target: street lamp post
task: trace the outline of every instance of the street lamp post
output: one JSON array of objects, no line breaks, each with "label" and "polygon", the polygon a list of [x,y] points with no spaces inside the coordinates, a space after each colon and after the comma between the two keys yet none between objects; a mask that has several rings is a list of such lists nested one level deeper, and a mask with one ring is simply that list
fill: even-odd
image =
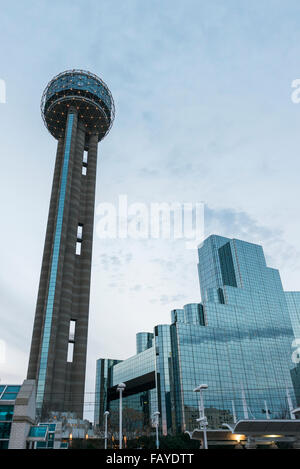
[{"label": "street lamp post", "polygon": [[197,392],[199,392],[200,396],[199,403],[199,419],[196,421],[200,423],[199,424],[200,429],[203,429],[203,443],[204,449],[208,449],[207,440],[207,426],[208,424],[207,419],[205,415],[204,403],[203,394],[203,390],[207,389],[209,385],[205,384],[202,384],[198,386],[192,391]]},{"label": "street lamp post", "polygon": [[109,411],[105,411],[104,413],[105,419],[105,438],[104,436],[105,440],[105,449],[107,449],[108,432],[108,419]]},{"label": "street lamp post", "polygon": [[161,412],[157,411],[153,413],[154,419],[154,423],[156,430],[156,449],[159,449],[159,417],[160,413]]},{"label": "street lamp post", "polygon": [[120,397],[119,398],[119,449],[122,449],[122,442],[123,438],[122,431],[122,394],[126,387],[125,383],[120,383],[117,388],[117,389],[119,392]]}]

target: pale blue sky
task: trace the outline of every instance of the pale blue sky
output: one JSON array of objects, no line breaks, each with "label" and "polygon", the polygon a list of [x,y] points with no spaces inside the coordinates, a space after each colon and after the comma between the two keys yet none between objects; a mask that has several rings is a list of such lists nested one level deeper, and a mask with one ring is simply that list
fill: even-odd
[{"label": "pale blue sky", "polygon": [[[299,242],[300,106],[291,102],[291,81],[300,77],[300,2],[290,0],[222,0],[132,0],[32,1],[1,2],[0,36],[1,46],[0,79],[6,80],[7,102],[0,105],[0,120],[2,168],[0,175],[1,208],[0,337],[7,345],[7,363],[0,366],[0,377],[3,382],[18,382],[25,378],[36,299],[55,155],[55,141],[43,126],[39,108],[41,95],[48,81],[59,72],[72,68],[83,68],[99,75],[108,85],[115,99],[116,117],[112,130],[100,146],[96,202],[117,202],[119,194],[127,194],[130,202],[205,202],[207,206],[206,231],[263,244],[270,266],[280,268],[285,289],[299,289]],[[88,356],[87,391],[94,391],[95,360],[100,357],[125,358],[135,352],[135,333],[141,330],[151,330],[155,324],[168,322],[170,309],[200,300],[197,276],[197,252],[185,250],[183,242],[116,240],[103,242],[95,237],[94,247]]]}]

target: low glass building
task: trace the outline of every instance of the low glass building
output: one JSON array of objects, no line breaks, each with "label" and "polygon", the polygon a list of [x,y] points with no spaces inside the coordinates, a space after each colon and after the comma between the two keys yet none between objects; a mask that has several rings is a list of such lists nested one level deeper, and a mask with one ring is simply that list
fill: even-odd
[{"label": "low glass building", "polygon": [[[151,419],[155,410],[160,412],[160,427],[163,434],[194,430],[197,425],[196,420],[199,416],[199,393],[193,392],[197,386],[204,383],[209,386],[204,395],[205,411],[210,429],[220,429],[223,423],[231,423],[240,419],[289,418],[291,409],[296,403],[291,371],[295,366],[292,360],[292,345],[299,327],[300,293],[284,292],[278,270],[268,267],[261,246],[239,240],[212,235],[206,239],[198,249],[199,259],[198,269],[202,303],[189,304],[171,312],[171,324],[155,326],[153,336],[137,335],[137,355],[121,362],[104,359],[97,360],[96,399],[102,405],[95,405],[95,423],[102,427],[104,410],[109,410],[111,414],[111,429],[117,426],[118,402],[117,384],[123,381],[126,385],[124,395],[124,409],[135,418],[127,419],[139,434],[151,431]],[[130,432],[124,420],[124,431]]]},{"label": "low glass building", "polygon": [[60,449],[67,448],[67,444],[61,442],[61,433],[62,423],[57,421],[45,423],[37,423],[36,418],[36,388],[34,380],[24,380],[22,385],[8,384],[0,385],[0,449]]},{"label": "low glass building", "polygon": [[19,385],[0,385],[0,449],[8,449],[14,412],[15,401],[20,390],[21,386]]}]

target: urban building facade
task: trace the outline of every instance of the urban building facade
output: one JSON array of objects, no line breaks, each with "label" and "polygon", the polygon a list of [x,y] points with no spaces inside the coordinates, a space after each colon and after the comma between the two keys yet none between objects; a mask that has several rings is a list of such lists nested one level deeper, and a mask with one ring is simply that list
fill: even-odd
[{"label": "urban building facade", "polygon": [[43,120],[50,133],[58,140],[55,166],[43,257],[35,316],[27,378],[37,380],[37,412],[40,418],[46,418],[51,411],[75,412],[81,418],[83,410],[89,306],[96,175],[98,141],[103,139],[111,127],[114,117],[114,105],[111,93],[103,81],[91,73],[79,70],[71,70],[54,77],[47,86],[43,95],[41,107]]},{"label": "urban building facade", "polygon": [[26,380],[20,385],[0,385],[0,449],[57,449],[66,448],[67,444],[61,441],[61,422],[45,423],[40,423],[36,424],[36,389],[35,380]]},{"label": "urban building facade", "polygon": [[[159,411],[162,434],[194,430],[197,425],[196,420],[199,416],[198,394],[193,390],[200,384],[206,383],[209,387],[205,392],[205,411],[210,429],[220,429],[223,423],[233,423],[240,419],[291,418],[291,408],[295,406],[295,390],[291,376],[294,333],[291,318],[290,293],[284,292],[278,270],[267,266],[262,247],[248,242],[212,235],[206,239],[198,249],[199,259],[198,268],[202,303],[189,304],[171,311],[171,325],[159,325],[154,328],[153,342],[137,339],[137,355],[118,363],[105,359],[97,360],[98,371],[105,364],[107,371],[105,381],[97,371],[96,396],[103,404],[95,409],[95,424],[103,425],[103,412],[107,410],[117,412],[118,396],[116,389],[118,382],[124,382],[126,386],[123,397],[127,413],[135,416],[140,428],[151,430],[151,418],[154,411]],[[294,324],[298,322],[294,310]]]},{"label": "urban building facade", "polygon": [[295,364],[294,368],[291,371],[291,375],[295,391],[296,398],[297,404],[300,408],[300,292],[286,292],[286,297],[291,319],[293,329],[295,337],[293,344],[293,361]]},{"label": "urban building facade", "polygon": [[20,385],[0,385],[0,449],[8,449],[11,432],[12,424],[14,413],[15,402],[21,387]]}]

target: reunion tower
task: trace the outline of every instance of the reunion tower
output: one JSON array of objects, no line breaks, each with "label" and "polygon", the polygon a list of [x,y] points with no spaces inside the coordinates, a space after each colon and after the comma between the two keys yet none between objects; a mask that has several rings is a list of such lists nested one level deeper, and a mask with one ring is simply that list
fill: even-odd
[{"label": "reunion tower", "polygon": [[80,419],[83,413],[89,307],[91,266],[96,176],[97,152],[98,144],[110,130],[114,119],[114,104],[112,96],[108,88],[100,78],[88,72],[80,70],[70,70],[59,74],[50,81],[43,94],[41,104],[42,117],[48,130],[57,140],[57,151],[42,264],[32,339],[27,379],[36,379],[37,387],[37,411],[40,417],[46,417],[49,412],[75,412]]}]

